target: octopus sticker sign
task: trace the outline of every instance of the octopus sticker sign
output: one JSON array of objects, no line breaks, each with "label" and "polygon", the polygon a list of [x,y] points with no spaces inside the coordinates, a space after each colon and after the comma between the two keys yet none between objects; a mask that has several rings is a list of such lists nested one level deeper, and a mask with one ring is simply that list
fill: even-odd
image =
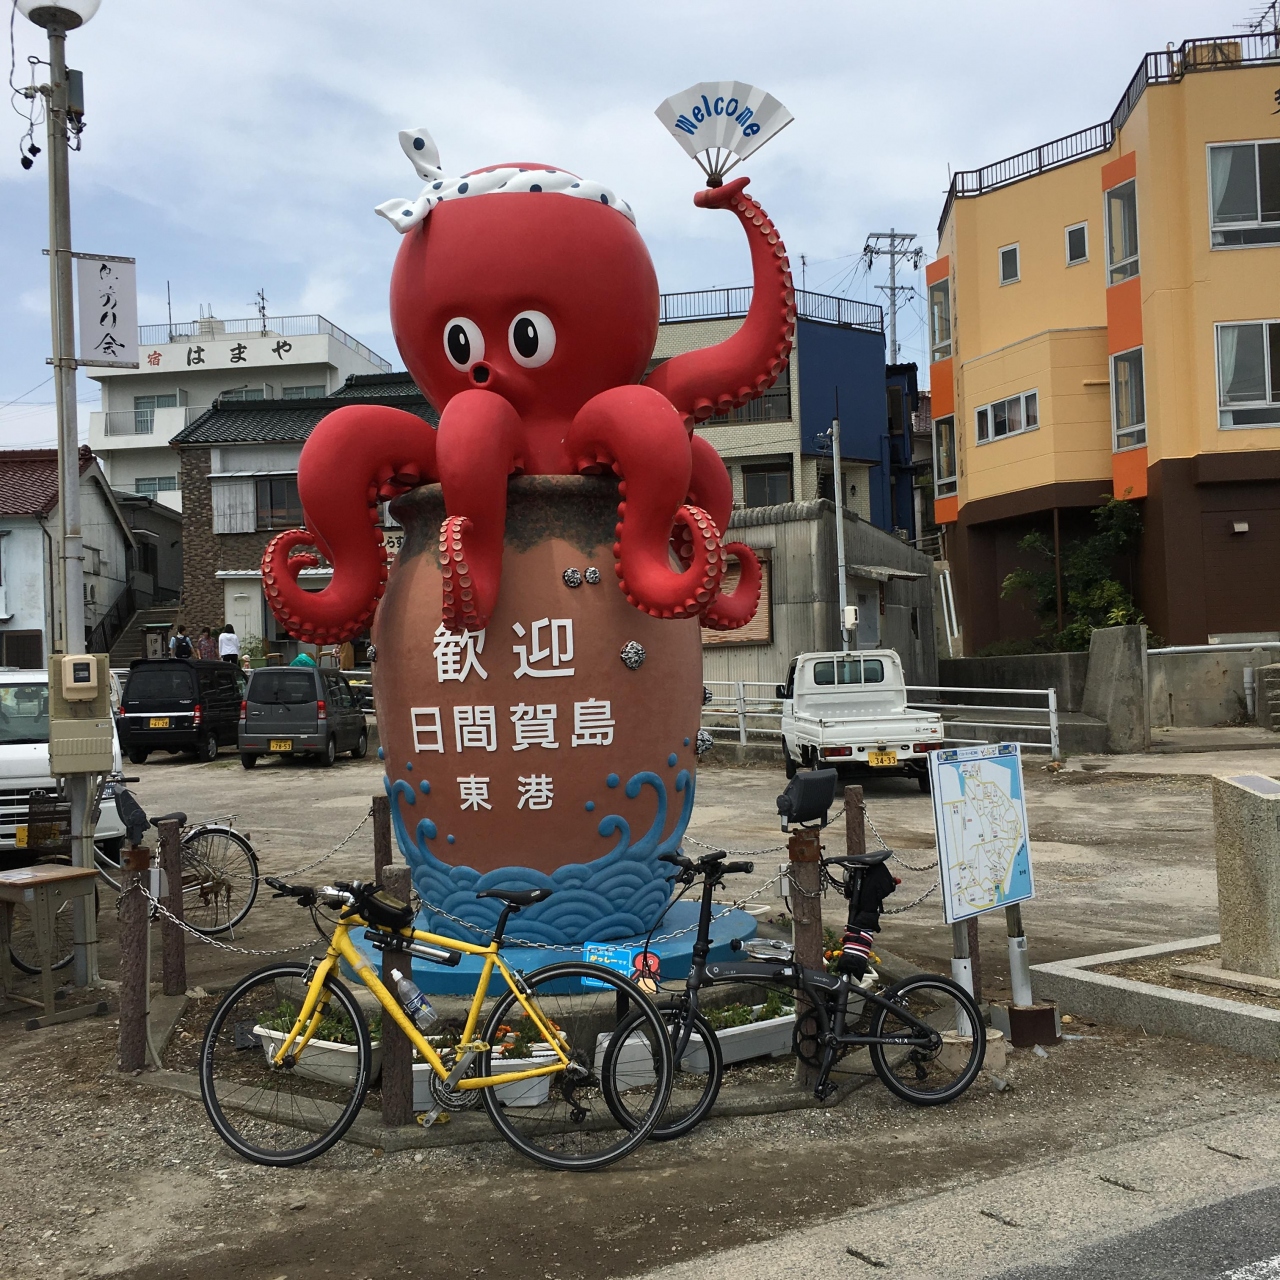
[{"label": "octopus sticker sign", "polygon": [[[679,846],[693,803],[702,684],[700,626],[729,631],[747,624],[757,608],[761,569],[749,547],[724,540],[733,493],[724,462],[692,426],[761,394],[785,368],[794,335],[794,293],[784,246],[742,178],[697,193],[697,207],[733,213],[747,234],[755,278],[754,299],[741,330],[719,345],[673,357],[646,376],[660,314],[656,275],[628,204],[607,187],[550,165],[511,162],[448,178],[428,133],[403,131],[400,143],[425,185],[416,197],[391,200],[378,209],[403,236],[392,278],[390,315],[398,347],[416,383],[441,414],[438,429],[389,406],[349,405],[322,419],[301,452],[298,485],[308,527],[277,535],[263,554],[263,580],[272,609],[291,634],[313,642],[343,642],[373,623],[375,696],[397,840],[411,866],[430,926],[453,933],[450,916],[491,926],[502,904],[482,896],[488,888],[551,887],[553,895],[520,913],[521,936],[553,943],[607,942],[644,932],[668,901],[672,868],[659,857]],[[405,540],[390,567],[378,522],[378,504],[388,498]],[[304,592],[297,579],[320,555],[334,567],[323,591]],[[734,590],[723,590],[726,570],[737,562]]]}]

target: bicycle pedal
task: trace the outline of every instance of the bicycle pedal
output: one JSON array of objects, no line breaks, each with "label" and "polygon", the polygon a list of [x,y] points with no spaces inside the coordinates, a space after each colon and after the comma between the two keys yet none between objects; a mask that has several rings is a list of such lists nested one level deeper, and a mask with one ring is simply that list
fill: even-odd
[{"label": "bicycle pedal", "polygon": [[451,1120],[448,1112],[437,1109],[415,1114],[415,1120],[418,1125],[425,1128],[435,1124],[446,1124]]}]

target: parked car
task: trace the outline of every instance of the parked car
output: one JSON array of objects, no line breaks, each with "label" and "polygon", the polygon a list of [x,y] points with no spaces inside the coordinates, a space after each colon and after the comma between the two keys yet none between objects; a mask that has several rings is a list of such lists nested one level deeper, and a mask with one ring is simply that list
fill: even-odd
[{"label": "parked car", "polygon": [[246,682],[243,672],[233,664],[219,661],[175,658],[167,659],[139,659],[131,664],[118,716],[121,744],[133,764],[143,764],[155,750],[193,752],[200,761],[213,761],[221,745],[236,745],[239,713]]},{"label": "parked car", "polygon": [[323,766],[333,765],[338,752],[350,752],[353,759],[361,759],[367,753],[368,736],[364,712],[346,678],[335,671],[304,666],[262,667],[251,673],[247,693],[241,706],[238,739],[243,767],[251,770],[265,754],[316,755]]},{"label": "parked car", "polygon": [[[16,845],[16,827],[27,822],[29,794],[36,789],[56,793],[56,783],[50,772],[48,675],[46,670],[0,670],[0,865],[8,867],[25,865],[31,858]],[[125,829],[116,808],[115,795],[122,769],[119,741],[114,745],[114,774],[105,787],[94,836],[117,860]]]},{"label": "parked car", "polygon": [[909,708],[900,656],[894,650],[870,650],[846,653],[828,652],[800,654],[791,661],[786,683],[776,688],[782,703],[781,729],[787,777],[793,776],[798,767],[835,767],[844,772],[896,773],[916,777],[922,791],[929,790],[928,753],[943,746],[944,728],[939,714]]}]

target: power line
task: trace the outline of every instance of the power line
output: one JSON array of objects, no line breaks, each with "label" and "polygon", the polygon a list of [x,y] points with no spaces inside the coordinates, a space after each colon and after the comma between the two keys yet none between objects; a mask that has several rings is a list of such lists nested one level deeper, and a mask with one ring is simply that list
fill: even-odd
[{"label": "power line", "polygon": [[907,261],[918,270],[923,257],[923,247],[911,244],[916,240],[916,233],[899,233],[893,228],[887,233],[869,233],[862,254],[869,270],[875,258],[883,256],[889,258],[889,284],[876,287],[887,295],[889,302],[889,364],[898,364],[897,315],[900,294],[905,293],[909,296],[915,292],[913,285],[901,286],[897,284],[897,269],[899,260]]}]

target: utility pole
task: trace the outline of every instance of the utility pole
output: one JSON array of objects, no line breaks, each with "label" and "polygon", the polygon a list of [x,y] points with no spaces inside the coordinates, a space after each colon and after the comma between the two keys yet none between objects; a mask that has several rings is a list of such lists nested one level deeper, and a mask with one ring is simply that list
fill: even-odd
[{"label": "utility pole", "polygon": [[834,472],[833,490],[835,505],[837,560],[837,580],[840,632],[842,650],[848,651],[850,647],[850,635],[843,523],[843,484],[840,440],[839,397],[837,388],[835,394],[835,413],[830,431],[822,434],[831,440]]},{"label": "utility pole", "polygon": [[900,233],[892,229],[887,233],[870,233],[864,246],[863,257],[869,271],[876,257],[886,256],[889,261],[889,284],[876,287],[887,295],[889,303],[889,364],[897,364],[899,352],[897,337],[897,314],[899,303],[899,294],[910,294],[915,291],[912,285],[899,286],[897,282],[897,267],[900,259],[910,262],[914,269],[918,269],[923,257],[923,248],[912,244],[916,237],[916,233]]}]

